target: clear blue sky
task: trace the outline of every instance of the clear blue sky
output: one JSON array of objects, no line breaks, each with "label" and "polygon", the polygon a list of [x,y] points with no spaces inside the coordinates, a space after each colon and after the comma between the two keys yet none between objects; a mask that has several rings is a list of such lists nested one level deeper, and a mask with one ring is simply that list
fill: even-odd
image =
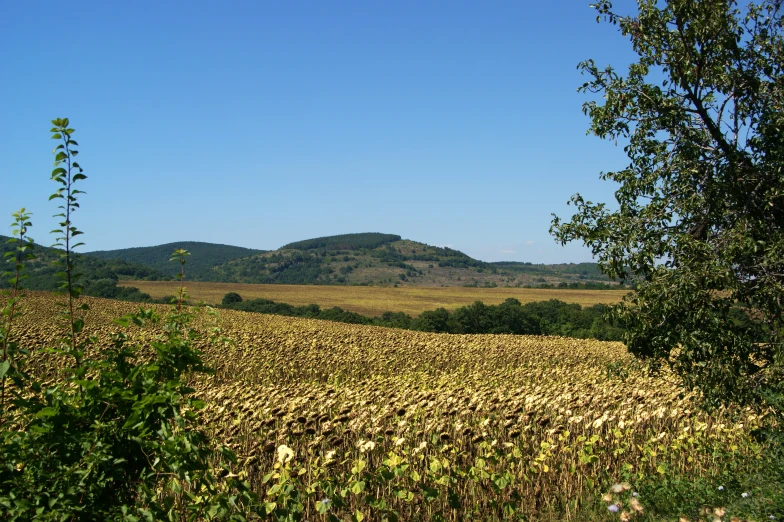
[{"label": "clear blue sky", "polygon": [[562,248],[547,234],[552,214],[571,216],[567,201],[575,191],[594,201],[612,201],[615,187],[598,179],[600,171],[621,168],[626,162],[622,149],[585,133],[590,121],[580,110],[586,98],[575,90],[585,81],[575,67],[583,58],[624,67],[634,57],[627,42],[612,25],[598,24],[587,0],[466,2],[450,1],[151,2],[0,2],[1,163],[0,233],[7,234],[12,212],[23,206],[34,212],[31,236],[41,243],[52,244],[55,204],[46,200],[57,187],[49,180],[54,142],[48,138],[51,118],[69,117],[81,147],[80,160],[89,178],[74,223],[85,232],[85,251],[155,245],[182,239],[273,249],[295,240],[342,233],[379,231],[435,245],[449,245],[486,261],[576,262],[590,260],[590,252],[579,244]]}]

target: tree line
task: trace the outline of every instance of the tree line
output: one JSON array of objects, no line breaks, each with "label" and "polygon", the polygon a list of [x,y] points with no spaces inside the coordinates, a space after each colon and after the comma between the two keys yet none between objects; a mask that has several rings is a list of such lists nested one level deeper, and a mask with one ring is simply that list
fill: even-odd
[{"label": "tree line", "polygon": [[261,298],[244,301],[235,291],[224,295],[222,306],[229,309],[260,313],[328,320],[354,324],[382,326],[427,332],[461,334],[492,334],[551,335],[617,341],[621,341],[624,332],[603,319],[607,306],[600,304],[586,307],[557,300],[552,300],[523,304],[515,298],[510,298],[497,305],[487,305],[480,301],[451,311],[444,308],[423,312],[417,318],[402,312],[386,312],[378,317],[369,317],[337,307],[324,309],[315,304],[296,306]]}]

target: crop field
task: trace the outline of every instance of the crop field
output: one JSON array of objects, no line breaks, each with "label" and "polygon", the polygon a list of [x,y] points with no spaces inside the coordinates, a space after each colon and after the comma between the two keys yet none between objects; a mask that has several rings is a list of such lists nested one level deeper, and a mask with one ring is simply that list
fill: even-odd
[{"label": "crop field", "polygon": [[[695,411],[693,398],[667,373],[652,375],[628,356],[623,345],[598,341],[524,336],[434,334],[222,310],[217,320],[196,309],[195,328],[205,331],[217,325],[234,344],[218,345],[198,341],[214,374],[194,379],[193,385],[208,404],[201,412],[204,429],[241,456],[235,473],[248,480],[271,511],[297,513],[307,520],[565,520],[595,508],[599,519],[609,516],[607,504],[614,501],[627,521],[651,507],[656,498],[637,497],[624,482],[655,484],[669,476],[685,476],[697,481],[731,476],[741,467],[759,457],[759,448],[748,435],[761,421],[748,411],[716,410],[709,415]],[[57,359],[38,350],[56,338],[54,297],[37,293],[24,301],[24,316],[15,331],[24,345],[33,349],[32,367],[56,380]],[[122,329],[110,320],[135,309],[135,304],[88,298],[92,310],[86,313],[86,333],[97,336],[98,346],[108,343],[110,333]],[[143,347],[162,334],[160,327],[130,327],[127,334]],[[168,306],[155,307],[163,315]]]},{"label": "crop field", "polygon": [[[367,316],[379,316],[386,311],[401,312],[414,315],[441,307],[452,309],[467,305],[479,300],[489,305],[498,304],[511,296],[523,303],[556,299],[585,306],[618,303],[628,290],[589,290],[555,289],[440,287],[378,287],[311,285],[267,285],[222,283],[186,282],[187,290],[192,299],[210,304],[219,304],[226,293],[237,292],[244,300],[262,298],[294,305],[317,304],[323,308],[338,307]],[[123,281],[121,285],[134,286],[156,298],[176,294],[179,283],[175,281]]]}]

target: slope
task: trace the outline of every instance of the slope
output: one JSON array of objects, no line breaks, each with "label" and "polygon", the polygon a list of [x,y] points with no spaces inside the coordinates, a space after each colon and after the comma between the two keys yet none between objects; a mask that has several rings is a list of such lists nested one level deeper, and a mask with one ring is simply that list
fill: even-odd
[{"label": "slope", "polygon": [[511,262],[489,263],[474,259],[460,251],[403,239],[394,234],[364,233],[324,237],[290,243],[279,249],[233,260],[214,267],[210,277],[201,280],[241,283],[274,284],[327,284],[383,286],[471,286],[484,287],[507,286],[563,286],[597,288],[609,284],[608,280],[593,263],[550,265],[537,265]]},{"label": "slope", "polygon": [[103,259],[118,259],[131,263],[137,263],[150,267],[171,277],[177,273],[179,267],[169,261],[172,253],[175,249],[184,249],[189,251],[191,255],[187,260],[188,278],[192,280],[207,281],[221,281],[213,278],[214,274],[212,268],[236,259],[250,256],[264,252],[260,250],[234,246],[203,242],[183,241],[148,247],[140,247],[112,250],[90,252],[86,255]]},{"label": "slope", "polygon": [[[171,279],[161,271],[140,264],[117,259],[102,259],[82,254],[75,254],[75,267],[77,272],[82,274],[81,282],[88,290],[92,287],[114,286],[118,280],[141,280],[154,281]],[[56,290],[59,285],[59,279],[54,275],[62,269],[54,264],[60,257],[62,250],[35,244],[32,252],[36,258],[25,262],[25,273],[29,276],[24,282],[25,287],[32,290]],[[9,237],[0,235],[0,256],[15,249],[17,245],[8,242]],[[4,278],[0,282],[0,288],[8,288],[8,282]],[[4,263],[1,271],[12,269],[12,264]]]}]

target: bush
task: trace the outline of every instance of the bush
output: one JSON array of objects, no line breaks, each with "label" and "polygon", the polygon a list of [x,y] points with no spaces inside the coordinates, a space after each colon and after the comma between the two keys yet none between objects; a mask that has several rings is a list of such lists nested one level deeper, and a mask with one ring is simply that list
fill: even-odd
[{"label": "bush", "polygon": [[225,294],[222,300],[222,306],[230,306],[236,303],[239,303],[243,301],[242,297],[238,293],[234,292],[230,292]]}]

